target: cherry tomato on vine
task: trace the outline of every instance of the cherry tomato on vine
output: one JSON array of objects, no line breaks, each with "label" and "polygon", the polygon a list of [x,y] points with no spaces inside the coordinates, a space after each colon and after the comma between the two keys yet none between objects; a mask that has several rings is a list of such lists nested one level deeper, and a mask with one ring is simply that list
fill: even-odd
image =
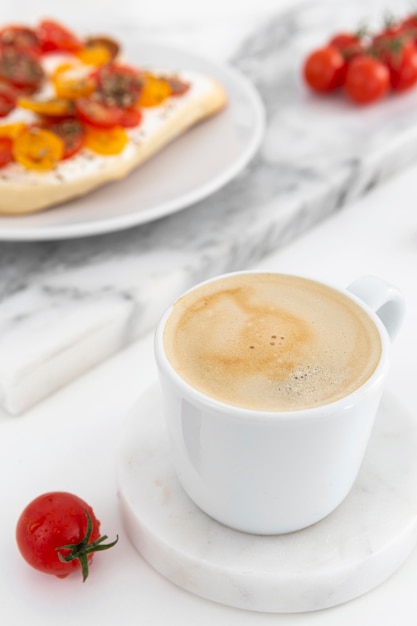
[{"label": "cherry tomato on vine", "polygon": [[417,37],[417,13],[414,13],[409,15],[401,21],[402,30],[409,33],[412,38],[416,39]]},{"label": "cherry tomato on vine", "polygon": [[305,61],[303,69],[304,78],[310,88],[317,92],[324,93],[332,91],[342,86],[345,67],[345,60],[341,52],[335,47],[330,45],[315,50],[309,54]]},{"label": "cherry tomato on vine", "polygon": [[32,567],[42,572],[64,578],[73,571],[81,569],[84,582],[88,575],[88,571],[94,552],[108,549],[117,543],[118,539],[108,544],[102,544],[108,537],[100,535],[99,529],[100,525],[91,507],[87,503],[77,496],[67,492],[50,492],[37,497],[24,509],[18,520],[16,530],[16,541],[22,556]]},{"label": "cherry tomato on vine", "polygon": [[404,91],[414,86],[417,82],[417,48],[412,40],[405,38],[395,38],[387,43],[386,47],[380,50],[378,54],[379,58],[387,65],[390,76],[390,84],[393,90],[398,91]]},{"label": "cherry tomato on vine", "polygon": [[360,36],[353,33],[347,32],[340,32],[336,34],[329,40],[328,45],[335,47],[342,52],[345,60],[349,60],[358,54],[360,54],[364,49],[363,43]]},{"label": "cherry tomato on vine", "polygon": [[344,85],[346,93],[352,101],[358,104],[370,104],[382,98],[388,91],[390,83],[389,71],[386,65],[371,56],[361,55],[354,58],[349,65]]}]

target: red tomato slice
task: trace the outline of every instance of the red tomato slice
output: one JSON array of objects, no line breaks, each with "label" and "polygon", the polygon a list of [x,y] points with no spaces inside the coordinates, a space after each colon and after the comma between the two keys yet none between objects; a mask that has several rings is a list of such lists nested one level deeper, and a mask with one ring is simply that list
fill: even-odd
[{"label": "red tomato slice", "polygon": [[171,96],[180,96],[187,92],[190,88],[190,84],[184,81],[176,76],[167,76],[163,78],[169,83],[171,91]]},{"label": "red tomato slice", "polygon": [[12,149],[13,143],[12,139],[8,137],[0,137],[0,168],[6,165],[12,161],[13,155]]},{"label": "red tomato slice", "polygon": [[18,49],[10,46],[4,46],[0,48],[0,78],[10,82],[14,87],[32,90],[36,90],[40,85],[44,78],[44,71],[36,56],[27,50]]},{"label": "red tomato slice", "polygon": [[45,19],[40,22],[37,30],[37,34],[40,40],[43,52],[61,51],[72,52],[76,52],[82,48],[82,43],[74,33],[56,21]]},{"label": "red tomato slice", "polygon": [[128,108],[122,110],[119,123],[122,127],[126,128],[130,128],[137,127],[141,123],[142,119],[142,114],[140,110],[135,108]]},{"label": "red tomato slice", "polygon": [[41,46],[39,38],[35,30],[22,25],[9,25],[0,30],[0,45],[5,45],[29,51],[37,55],[41,54]]},{"label": "red tomato slice", "polygon": [[98,100],[91,98],[80,98],[75,101],[76,110],[78,115],[81,120],[87,123],[100,128],[109,128],[121,125],[121,121],[124,111],[121,107],[111,106],[107,106]]},{"label": "red tomato slice", "polygon": [[0,117],[3,117],[7,115],[15,108],[17,99],[17,94],[15,90],[7,83],[0,81]]},{"label": "red tomato slice", "polygon": [[84,126],[80,120],[68,118],[63,120],[45,119],[42,122],[42,127],[52,132],[62,139],[64,144],[64,151],[62,159],[67,159],[73,156],[80,151],[84,144],[86,132]]},{"label": "red tomato slice", "polygon": [[143,86],[143,80],[140,72],[136,69],[126,65],[122,65],[115,63],[111,63],[100,68],[95,75],[97,80],[97,91],[102,102],[111,106],[115,106],[127,108],[133,106],[137,101]]}]

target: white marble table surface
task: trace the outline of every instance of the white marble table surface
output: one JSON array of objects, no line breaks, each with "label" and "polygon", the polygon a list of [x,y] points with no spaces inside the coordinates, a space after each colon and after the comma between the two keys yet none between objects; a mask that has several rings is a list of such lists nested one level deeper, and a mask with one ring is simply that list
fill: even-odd
[{"label": "white marble table surface", "polygon": [[360,1],[336,7],[334,0],[319,0],[293,3],[272,1],[229,3],[223,8],[219,1],[199,9],[183,0],[176,11],[160,0],[151,9],[124,2],[121,10],[106,0],[97,0],[84,6],[79,0],[56,8],[49,0],[34,4],[21,0],[7,5],[4,19],[24,15],[27,21],[50,12],[81,29],[112,29],[128,47],[145,36],[185,47],[216,60],[231,63],[255,84],[264,102],[267,116],[266,136],[257,155],[236,179],[204,201],[164,219],[116,233],[58,241],[0,241],[0,407],[17,415],[137,339],[154,325],[162,311],[180,291],[202,278],[223,271],[245,267],[288,242],[405,167],[417,158],[417,91],[385,102],[376,108],[360,111],[342,101],[323,101],[312,98],[300,80],[300,66],[305,53],[339,25],[355,27],[362,18],[382,16],[383,0],[371,0],[365,11]]},{"label": "white marble table surface", "polygon": [[[379,587],[346,604],[322,611],[289,615],[256,613],[223,606],[199,598],[171,584],[143,561],[131,545],[124,531],[118,504],[115,468],[118,438],[128,412],[156,377],[152,351],[153,333],[149,332],[125,349],[19,416],[14,417],[0,411],[0,499],[2,503],[0,518],[0,602],[2,623],[12,626],[31,624],[38,626],[99,624],[113,626],[121,621],[127,626],[146,625],[217,626],[325,626],[361,624],[368,626],[415,626],[417,617],[417,553],[413,553],[401,568]],[[344,208],[275,250],[246,259],[247,267],[305,274],[343,285],[365,272],[381,275],[402,289],[407,300],[408,311],[404,326],[395,344],[389,390],[411,414],[415,414],[415,379],[417,340],[417,296],[416,283],[417,253],[417,226],[415,206],[417,165],[412,165],[388,180],[382,177],[381,184],[361,198],[353,198]],[[17,518],[26,503],[40,493],[55,489],[72,491],[91,502],[102,522],[102,530],[111,537],[119,532],[120,541],[117,547],[95,562],[89,580],[83,585],[77,577],[60,580],[37,574],[20,559],[14,543],[14,531]],[[29,254],[22,274],[30,285],[32,259],[47,268],[54,244],[38,247],[28,243]],[[74,243],[73,254],[80,248]],[[7,247],[12,255],[14,245]]]}]

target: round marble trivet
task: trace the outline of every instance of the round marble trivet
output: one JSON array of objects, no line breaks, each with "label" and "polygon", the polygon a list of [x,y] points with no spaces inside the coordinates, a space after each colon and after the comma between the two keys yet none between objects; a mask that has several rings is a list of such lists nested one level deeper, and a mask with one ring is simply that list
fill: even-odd
[{"label": "round marble trivet", "polygon": [[182,489],[171,466],[168,440],[161,410],[159,388],[156,384],[146,391],[126,421],[118,451],[117,471],[121,511],[128,536],[142,557],[160,573],[179,586],[195,594],[220,603],[249,610],[268,612],[296,612],[317,610],[343,603],[364,593],[381,583],[401,565],[417,543],[417,421],[403,410],[394,397],[388,394],[384,396],[371,439],[359,476],[351,492],[337,510],[320,522],[304,530],[284,535],[266,536],[252,535],[232,530],[216,522],[195,506]]}]

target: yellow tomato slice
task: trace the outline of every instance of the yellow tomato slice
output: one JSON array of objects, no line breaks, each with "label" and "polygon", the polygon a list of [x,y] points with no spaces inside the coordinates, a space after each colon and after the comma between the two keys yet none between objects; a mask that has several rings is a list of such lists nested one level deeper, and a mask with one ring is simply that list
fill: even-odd
[{"label": "yellow tomato slice", "polygon": [[51,76],[51,81],[54,87],[57,98],[72,100],[82,97],[87,97],[93,93],[95,88],[95,81],[82,65],[71,63],[62,64],[57,67]]},{"label": "yellow tomato slice", "polygon": [[24,132],[26,128],[26,124],[22,122],[14,122],[16,123],[11,123],[0,125],[0,137],[8,137],[14,139]]},{"label": "yellow tomato slice", "polygon": [[64,143],[57,135],[47,130],[35,128],[30,128],[17,137],[14,141],[13,146],[13,156],[16,161],[28,169],[39,171],[47,171],[53,169],[62,158],[64,153]]},{"label": "yellow tomato slice", "polygon": [[75,53],[76,57],[84,63],[88,65],[101,66],[109,63],[112,57],[108,48],[104,45],[100,43],[93,43],[84,47],[79,51]]},{"label": "yellow tomato slice", "polygon": [[125,130],[121,127],[117,126],[106,129],[101,129],[97,127],[87,126],[86,131],[85,141],[84,145],[95,153],[108,156],[120,154],[125,147],[128,141],[128,137]]},{"label": "yellow tomato slice", "polygon": [[169,82],[162,78],[151,74],[144,74],[144,84],[137,103],[141,107],[153,107],[159,105],[171,95],[171,88]]},{"label": "yellow tomato slice", "polygon": [[58,99],[75,100],[82,97],[88,97],[94,92],[95,84],[93,80],[87,77],[85,78],[71,78],[63,74],[57,74],[52,80],[56,95]]},{"label": "yellow tomato slice", "polygon": [[73,103],[67,99],[61,98],[55,98],[43,101],[26,98],[21,98],[17,101],[17,105],[22,108],[29,110],[37,114],[46,116],[59,117],[70,115],[73,111]]}]

